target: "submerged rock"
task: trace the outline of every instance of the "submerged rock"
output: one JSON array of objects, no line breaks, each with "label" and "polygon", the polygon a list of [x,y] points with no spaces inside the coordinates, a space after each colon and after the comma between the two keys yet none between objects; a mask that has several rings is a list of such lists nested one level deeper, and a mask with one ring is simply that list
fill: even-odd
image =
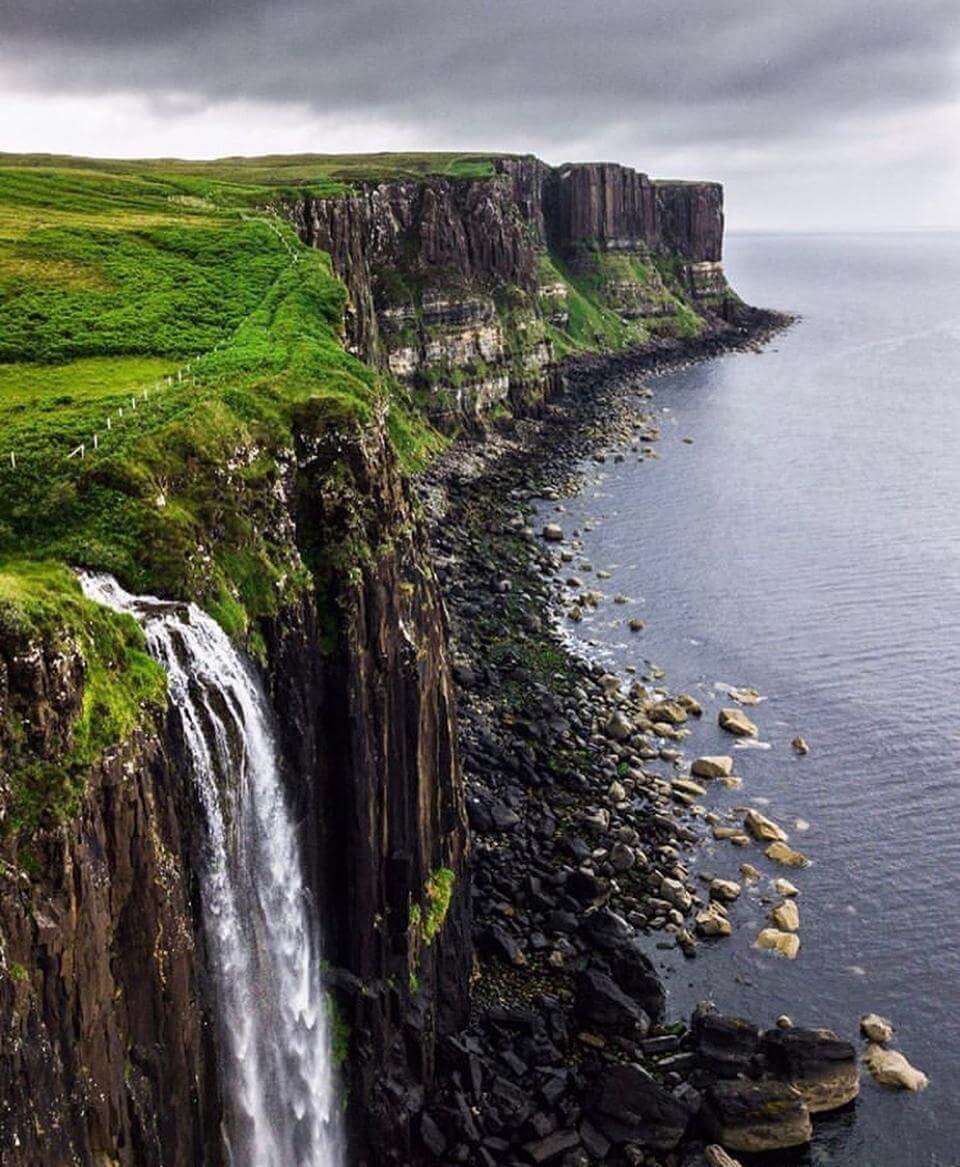
[{"label": "submerged rock", "polygon": [[791,743],[793,750],[799,755],[806,755],[809,751],[809,746],[805,739],[801,736],[796,736]]},{"label": "submerged rock", "polygon": [[764,1036],[762,1048],[771,1069],[778,1077],[786,1079],[801,1095],[811,1114],[829,1111],[847,1105],[859,1094],[860,1075],[854,1044],[839,1039],[829,1030],[813,1030],[794,1027],[768,1031]]},{"label": "submerged rock", "polygon": [[719,711],[718,718],[718,723],[720,727],[728,732],[737,736],[757,736],[759,732],[758,727],[738,708],[724,708]]},{"label": "submerged rock", "polygon": [[790,867],[805,867],[809,862],[808,858],[800,852],[795,850],[783,841],[774,841],[765,849],[765,855],[771,860]]},{"label": "submerged rock", "polygon": [[812,1125],[808,1108],[800,1096],[784,1083],[737,1080],[713,1083],[706,1092],[702,1114],[704,1124],[711,1135],[730,1150],[756,1153],[786,1149],[808,1143],[812,1136]]},{"label": "submerged rock", "polygon": [[889,1050],[878,1044],[871,1044],[868,1048],[864,1060],[875,1079],[879,1084],[916,1092],[925,1089],[930,1082],[926,1075],[911,1065],[905,1056],[897,1051]]}]

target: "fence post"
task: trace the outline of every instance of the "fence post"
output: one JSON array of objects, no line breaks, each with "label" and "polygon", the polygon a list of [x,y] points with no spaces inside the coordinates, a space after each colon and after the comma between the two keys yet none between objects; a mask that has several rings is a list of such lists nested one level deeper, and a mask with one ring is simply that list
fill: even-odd
[{"label": "fence post", "polygon": [[11,465],[13,469],[16,469],[16,457],[15,452],[11,451],[10,456]]}]

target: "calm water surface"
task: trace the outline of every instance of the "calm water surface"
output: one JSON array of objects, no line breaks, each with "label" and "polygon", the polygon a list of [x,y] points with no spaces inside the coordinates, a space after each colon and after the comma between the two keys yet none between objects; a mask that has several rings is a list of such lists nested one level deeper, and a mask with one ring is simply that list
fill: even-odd
[{"label": "calm water surface", "polygon": [[[960,479],[960,235],[911,233],[880,236],[741,236],[730,239],[725,263],[733,286],[750,302],[801,312],[803,320],[762,354],[738,354],[657,379],[654,405],[662,428],[658,460],[594,466],[583,494],[569,502],[565,528],[593,519],[583,547],[594,566],[613,569],[609,588],[631,596],[629,608],[606,604],[577,630],[620,666],[652,660],[665,669],[668,686],[697,692],[708,710],[686,745],[689,753],[730,752],[732,740],[716,728],[719,683],[756,686],[767,699],[752,713],[769,748],[736,751],[743,791],[710,790],[713,807],[757,806],[790,830],[791,840],[815,861],[803,872],[774,871],[759,850],[705,843],[697,867],[735,878],[743,860],[795,879],[800,889],[802,951],[795,963],[757,953],[751,946],[769,908],[767,878],[733,906],[734,937],[702,947],[693,963],[662,955],[676,1010],[706,995],[767,1025],[780,1013],[853,1037],[862,1012],[879,1011],[897,1026],[895,1045],[932,1079],[921,1095],[884,1091],[866,1077],[854,1115],[819,1120],[816,1142],[799,1162],[900,1167],[960,1164]],[[811,742],[810,756],[795,759],[788,743],[799,732]],[[633,637],[624,627],[630,614],[643,615],[648,630]]]}]

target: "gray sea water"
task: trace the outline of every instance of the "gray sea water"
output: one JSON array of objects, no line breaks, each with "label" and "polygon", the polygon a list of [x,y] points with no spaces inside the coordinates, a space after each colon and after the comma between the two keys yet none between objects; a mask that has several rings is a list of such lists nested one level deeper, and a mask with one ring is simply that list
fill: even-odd
[{"label": "gray sea water", "polygon": [[[627,608],[605,603],[577,631],[620,667],[656,661],[671,689],[696,691],[708,709],[686,745],[689,753],[729,753],[733,740],[715,727],[721,683],[756,686],[767,699],[751,712],[770,748],[736,751],[743,791],[710,790],[712,807],[756,806],[785,827],[813,864],[799,873],[772,870],[760,851],[711,842],[699,854],[697,867],[735,878],[743,860],[791,878],[800,887],[801,953],[795,962],[760,953],[751,946],[769,908],[766,879],[732,908],[733,937],[704,945],[693,963],[662,953],[675,1009],[684,1010],[703,995],[768,1025],[783,1011],[800,1024],[823,1025],[854,1038],[862,1012],[879,1011],[896,1025],[895,1045],[932,1080],[921,1095],[886,1091],[867,1077],[852,1113],[818,1120],[815,1143],[794,1162],[879,1167],[954,1167],[960,1160],[960,353],[960,234],[903,233],[886,235],[732,236],[725,262],[731,282],[749,302],[801,313],[802,320],[760,354],[735,354],[654,380],[660,459],[590,467],[588,486],[569,504],[565,527],[594,520],[583,541],[589,561],[614,572],[606,588],[632,597]],[[789,743],[798,732],[811,743],[808,757],[795,758]],[[624,621],[636,613],[647,622],[646,632],[630,635]]]}]

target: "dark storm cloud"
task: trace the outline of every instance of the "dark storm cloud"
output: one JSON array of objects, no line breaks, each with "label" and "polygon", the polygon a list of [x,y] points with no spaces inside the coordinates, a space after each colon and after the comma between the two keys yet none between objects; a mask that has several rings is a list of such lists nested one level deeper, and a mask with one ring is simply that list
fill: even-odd
[{"label": "dark storm cloud", "polygon": [[759,143],[846,116],[908,111],[948,99],[955,93],[960,5],[951,0],[683,0],[329,0],[311,3],[297,0],[1,0],[0,5],[0,70],[21,87],[81,95],[133,91],[169,103],[171,93],[195,106],[237,98],[303,103],[320,113],[388,119],[445,137],[491,144],[498,136],[567,144],[599,124],[633,123],[646,141],[694,141],[705,136]]}]

